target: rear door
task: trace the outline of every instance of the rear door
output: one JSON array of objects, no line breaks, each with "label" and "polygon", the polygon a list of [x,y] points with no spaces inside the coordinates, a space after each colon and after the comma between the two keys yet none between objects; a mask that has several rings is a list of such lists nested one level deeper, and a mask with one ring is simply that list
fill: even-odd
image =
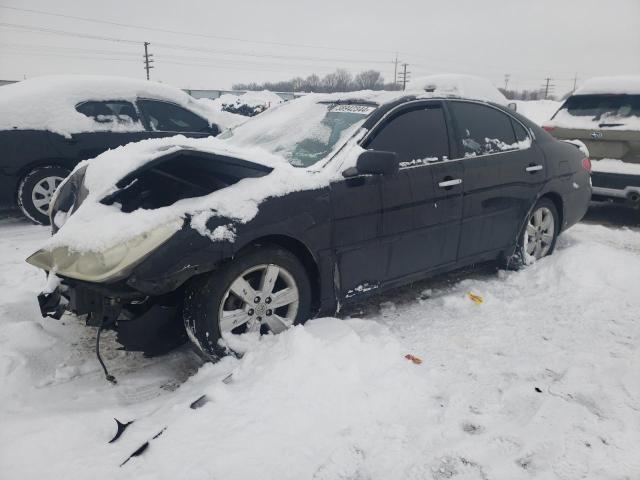
[{"label": "rear door", "polygon": [[522,220],[535,200],[546,179],[546,164],[544,156],[532,140],[530,132],[517,120],[496,107],[477,102],[452,100],[448,102],[455,123],[457,155],[464,169],[463,208],[461,234],[458,255],[460,261],[467,262],[474,258],[491,257],[515,242]]},{"label": "rear door", "polygon": [[212,135],[211,126],[207,120],[180,106],[168,102],[148,99],[140,99],[137,103],[142,113],[143,119],[152,136],[159,137],[169,136],[181,134],[190,137],[202,138]]}]

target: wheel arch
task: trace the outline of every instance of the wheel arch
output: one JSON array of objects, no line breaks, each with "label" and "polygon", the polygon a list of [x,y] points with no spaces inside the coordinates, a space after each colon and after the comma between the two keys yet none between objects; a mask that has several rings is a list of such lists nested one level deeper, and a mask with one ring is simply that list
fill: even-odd
[{"label": "wheel arch", "polygon": [[240,254],[246,249],[267,244],[280,246],[295,255],[302,264],[307,273],[311,288],[312,301],[311,310],[313,314],[317,313],[320,309],[321,295],[321,285],[320,270],[316,258],[306,244],[298,239],[291,236],[280,234],[271,234],[259,237],[248,242],[239,249],[238,254]]},{"label": "wheel arch", "polygon": [[558,213],[559,217],[558,222],[560,226],[560,231],[562,231],[564,224],[564,203],[561,195],[554,191],[550,191],[543,194],[540,199],[546,198],[552,201]]}]

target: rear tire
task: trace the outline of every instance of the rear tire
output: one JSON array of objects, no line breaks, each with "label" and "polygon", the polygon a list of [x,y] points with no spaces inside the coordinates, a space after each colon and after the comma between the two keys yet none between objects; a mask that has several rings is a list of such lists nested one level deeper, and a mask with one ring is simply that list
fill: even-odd
[{"label": "rear tire", "polygon": [[17,204],[25,216],[35,223],[45,225],[49,225],[50,221],[48,213],[49,205],[52,197],[56,189],[64,179],[69,175],[70,171],[64,168],[56,166],[43,166],[30,171],[20,182],[17,195]]},{"label": "rear tire", "polygon": [[536,204],[530,212],[520,234],[516,250],[512,256],[505,261],[507,269],[517,270],[523,267],[552,254],[555,248],[560,227],[559,216],[554,202],[547,198],[542,198]]},{"label": "rear tire", "polygon": [[209,360],[216,360],[229,353],[230,349],[221,344],[222,334],[240,334],[248,332],[277,333],[293,325],[304,323],[310,317],[311,299],[311,289],[307,274],[302,264],[291,252],[276,246],[253,247],[212,273],[192,279],[186,286],[184,302],[184,319],[186,330],[192,342]]}]

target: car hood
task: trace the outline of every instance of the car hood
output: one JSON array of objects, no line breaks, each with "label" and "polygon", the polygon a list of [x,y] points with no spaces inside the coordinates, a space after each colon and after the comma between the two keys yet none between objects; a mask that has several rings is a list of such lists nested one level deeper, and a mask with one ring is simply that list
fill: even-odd
[{"label": "car hood", "polygon": [[[190,139],[183,136],[175,137],[147,140],[117,148],[78,165],[70,178],[79,172],[83,173],[82,187],[85,192],[82,203],[73,207],[72,214],[54,212],[53,221],[60,227],[43,248],[50,249],[63,246],[76,251],[101,251],[166,224],[174,224],[180,219],[203,235],[207,235],[206,222],[212,216],[224,217],[231,222],[246,223],[257,214],[259,204],[268,197],[279,196],[298,190],[319,188],[331,181],[323,171],[315,172],[291,166],[285,159],[258,148],[238,148],[216,138]],[[221,236],[219,240],[229,240],[229,236]],[[60,188],[72,181],[68,179]]]}]

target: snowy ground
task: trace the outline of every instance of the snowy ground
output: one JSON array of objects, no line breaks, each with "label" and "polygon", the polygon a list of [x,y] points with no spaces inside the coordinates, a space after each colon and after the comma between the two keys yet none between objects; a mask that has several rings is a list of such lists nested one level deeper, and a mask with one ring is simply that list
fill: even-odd
[{"label": "snowy ground", "polygon": [[[116,387],[105,382],[94,355],[95,332],[70,315],[59,321],[39,318],[34,295],[44,283],[40,273],[22,261],[48,235],[48,229],[16,220],[0,220],[0,478],[137,479],[482,479],[640,479],[640,228],[582,223],[561,236],[556,254],[520,272],[495,272],[488,268],[442,277],[394,292],[343,313],[347,320],[319,319],[275,337],[246,339],[243,359],[228,358],[215,365],[203,365],[187,347],[155,360],[117,350],[112,337],[107,336],[104,348],[109,366],[118,379]],[[116,433],[113,418],[136,420],[115,444],[106,443]],[[143,454],[118,467],[135,449],[166,427]],[[636,211],[617,218],[597,209],[591,218],[633,219]],[[205,393],[210,402],[195,410],[188,405]],[[419,366],[403,358],[408,352],[423,359]],[[469,292],[482,296],[482,305],[469,300]],[[221,382],[232,372],[231,382]]]}]

